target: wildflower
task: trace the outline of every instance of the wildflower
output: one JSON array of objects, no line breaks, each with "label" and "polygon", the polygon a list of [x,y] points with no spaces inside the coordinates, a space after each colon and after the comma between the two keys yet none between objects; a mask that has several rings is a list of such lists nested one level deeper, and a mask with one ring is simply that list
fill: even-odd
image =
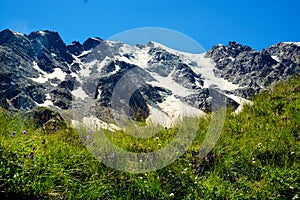
[{"label": "wildflower", "polygon": [[12,137],[14,137],[16,133],[14,130],[11,134]]},{"label": "wildflower", "polygon": [[252,158],[252,163],[255,163],[256,161],[256,159],[254,158]]},{"label": "wildflower", "polygon": [[27,133],[24,129],[22,132],[22,134],[26,134]]},{"label": "wildflower", "polygon": [[198,172],[203,172],[204,168],[202,167],[198,167],[197,171],[198,169]]},{"label": "wildflower", "polygon": [[173,156],[174,156],[174,150],[170,150],[170,153],[168,155],[169,158]]},{"label": "wildflower", "polygon": [[31,152],[29,157],[30,159],[34,159],[34,154],[35,153]]},{"label": "wildflower", "polygon": [[92,139],[93,137],[94,136],[88,135],[87,134],[87,139]]},{"label": "wildflower", "polygon": [[182,146],[179,148],[179,152],[183,152],[184,150]]},{"label": "wildflower", "polygon": [[81,155],[78,157],[81,159],[84,157]]},{"label": "wildflower", "polygon": [[115,154],[113,153],[111,153],[109,157],[112,159],[116,158],[115,157]]},{"label": "wildflower", "polygon": [[174,195],[174,193],[170,193],[170,195],[168,196],[173,197]]},{"label": "wildflower", "polygon": [[281,121],[284,122],[285,120],[285,118],[282,118]]},{"label": "wildflower", "polygon": [[89,131],[89,133],[93,133],[94,132],[91,128]]}]

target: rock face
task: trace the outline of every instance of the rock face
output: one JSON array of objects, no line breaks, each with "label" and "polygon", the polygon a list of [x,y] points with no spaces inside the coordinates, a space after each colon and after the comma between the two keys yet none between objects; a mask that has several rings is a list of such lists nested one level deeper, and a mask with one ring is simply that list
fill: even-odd
[{"label": "rock face", "polygon": [[[33,81],[34,78],[39,78],[43,74],[48,74],[53,73],[55,69],[59,69],[67,74],[71,73],[68,66],[73,62],[73,57],[67,50],[66,46],[60,37],[57,32],[43,31],[33,32],[28,36],[8,30],[5,30],[0,33],[1,42],[0,40],[0,57],[1,79],[1,86],[0,93],[4,103],[4,106],[14,109],[31,109],[37,105],[35,104],[42,104],[46,99],[46,92],[48,89],[50,93],[56,93],[61,89],[55,89],[50,85],[55,83],[56,79],[54,78],[45,83],[40,81]],[[64,90],[64,95],[70,93],[70,91]]]},{"label": "rock face", "polygon": [[207,52],[206,56],[213,59],[216,64],[215,74],[235,84],[239,84],[242,88],[239,88],[233,93],[244,98],[248,98],[261,91],[267,89],[270,85],[279,81],[280,80],[289,78],[300,74],[300,60],[299,56],[300,47],[298,43],[280,43],[272,46],[259,52],[247,46],[244,46],[235,42],[229,42],[229,44],[225,46],[221,45],[215,46]]},{"label": "rock face", "polygon": [[[265,90],[271,85],[277,82],[300,74],[300,43],[279,43],[261,51],[257,51],[247,46],[232,42],[227,45],[217,45],[204,54],[189,54],[169,49],[155,42],[150,42],[146,45],[129,46],[120,42],[107,41],[99,38],[89,38],[82,44],[76,40],[69,45],[65,44],[57,32],[47,31],[36,31],[27,35],[6,29],[0,32],[0,103],[2,107],[12,110],[31,110],[37,107],[44,106],[61,111],[70,111],[74,108],[81,108],[80,113],[84,116],[89,114],[84,104],[93,107],[95,114],[100,120],[105,121],[104,117],[111,116],[113,110],[121,112],[125,101],[128,105],[128,111],[131,118],[138,121],[151,120],[157,120],[157,115],[161,115],[158,121],[168,118],[172,119],[180,113],[184,115],[197,115],[202,111],[209,112],[212,100],[210,88],[220,92],[227,99],[227,103],[235,108],[260,91]],[[118,97],[116,101],[112,99]]]}]

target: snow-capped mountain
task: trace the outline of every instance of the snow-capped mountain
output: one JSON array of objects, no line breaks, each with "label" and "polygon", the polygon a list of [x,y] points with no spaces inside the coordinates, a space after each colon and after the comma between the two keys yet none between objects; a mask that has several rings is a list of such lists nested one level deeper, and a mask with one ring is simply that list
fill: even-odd
[{"label": "snow-capped mountain", "polygon": [[[101,125],[113,122],[108,119],[114,112],[110,111],[121,109],[120,102],[128,101],[130,116],[136,120],[146,119],[167,126],[173,123],[175,119],[182,115],[189,116],[201,116],[210,110],[211,97],[209,88],[214,88],[226,97],[228,104],[240,109],[242,104],[249,102],[250,97],[277,82],[300,74],[300,43],[279,43],[260,52],[232,41],[227,45],[217,45],[207,52],[202,54],[193,54],[177,51],[155,42],[150,42],[145,45],[138,45],[132,46],[119,42],[104,40],[97,38],[89,38],[82,44],[78,42],[73,42],[69,45],[65,44],[58,33],[50,31],[41,31],[33,32],[27,35],[6,29],[0,32],[0,98],[0,103],[3,108],[14,110],[23,109],[27,110],[39,106],[46,106],[54,109],[70,111],[75,108],[79,109],[82,116],[88,117],[90,111],[86,106],[92,106],[93,114]],[[121,82],[124,77],[135,83],[137,88],[130,91],[126,81]],[[124,95],[125,91],[132,94]]]}]

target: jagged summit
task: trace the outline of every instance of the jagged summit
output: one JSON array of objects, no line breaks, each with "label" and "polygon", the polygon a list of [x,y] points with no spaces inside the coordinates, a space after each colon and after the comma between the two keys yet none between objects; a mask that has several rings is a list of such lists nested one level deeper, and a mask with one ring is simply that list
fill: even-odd
[{"label": "jagged summit", "polygon": [[[135,76],[142,84],[140,88],[133,93],[129,103],[131,116],[136,119],[148,119],[166,126],[172,124],[176,118],[181,115],[199,116],[210,110],[211,97],[208,89],[213,87],[226,97],[228,104],[237,108],[246,102],[254,94],[267,89],[271,85],[277,82],[300,74],[300,48],[299,43],[282,42],[271,46],[261,51],[257,51],[248,46],[243,45],[236,42],[230,42],[226,45],[217,45],[205,53],[199,54],[186,53],[171,49],[161,44],[151,41],[147,44],[131,46],[123,43],[105,40],[92,36],[82,43],[75,41],[67,46],[57,32],[49,31],[36,31],[26,35],[7,29],[0,32],[0,76],[1,84],[0,88],[1,106],[10,109],[31,109],[37,106],[46,106],[61,110],[71,110],[75,101],[79,106],[89,102],[95,101],[101,111],[95,111],[96,120],[105,121],[104,117],[108,115],[108,110],[111,106],[111,100],[114,89],[123,76],[135,69]],[[86,110],[82,110],[82,114],[87,116]]]},{"label": "jagged summit", "polygon": [[82,45],[81,43],[77,41],[73,41],[70,45],[67,46],[68,51],[76,56],[79,56],[82,52],[91,50],[92,49],[99,45],[103,40],[101,38],[97,37],[93,38],[88,38]]}]

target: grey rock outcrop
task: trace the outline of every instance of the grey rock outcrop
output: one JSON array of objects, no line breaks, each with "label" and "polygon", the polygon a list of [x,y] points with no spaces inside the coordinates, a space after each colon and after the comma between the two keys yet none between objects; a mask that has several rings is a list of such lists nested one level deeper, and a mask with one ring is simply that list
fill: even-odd
[{"label": "grey rock outcrop", "polygon": [[300,60],[299,56],[300,48],[298,45],[291,43],[280,43],[272,46],[259,52],[247,46],[244,46],[235,42],[229,42],[227,46],[221,45],[215,46],[205,54],[206,56],[213,59],[216,64],[217,71],[216,69],[215,74],[235,84],[239,84],[242,88],[238,89],[233,93],[244,98],[249,98],[260,91],[265,90],[271,85],[281,80],[287,79],[291,77],[300,75]]}]

